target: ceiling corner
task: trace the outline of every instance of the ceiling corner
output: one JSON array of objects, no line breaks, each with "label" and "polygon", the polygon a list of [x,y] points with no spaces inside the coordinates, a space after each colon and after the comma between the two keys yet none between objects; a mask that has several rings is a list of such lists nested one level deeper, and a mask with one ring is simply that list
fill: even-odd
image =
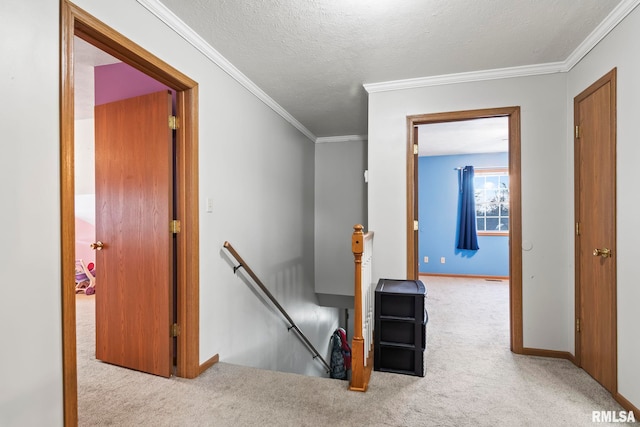
[{"label": "ceiling corner", "polygon": [[315,143],[317,137],[308,129],[261,89],[251,80],[199,35],[163,4],[157,0],[135,0],[201,53],[208,59],[220,68],[288,122],[298,130],[310,140]]},{"label": "ceiling corner", "polygon": [[630,13],[640,4],[640,0],[622,0],[612,11],[569,56],[564,62],[565,63],[563,71],[568,72],[604,38]]}]

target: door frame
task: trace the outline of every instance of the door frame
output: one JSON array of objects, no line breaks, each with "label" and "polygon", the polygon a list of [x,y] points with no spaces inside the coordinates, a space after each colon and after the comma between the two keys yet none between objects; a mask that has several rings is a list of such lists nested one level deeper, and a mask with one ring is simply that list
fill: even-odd
[{"label": "door frame", "polygon": [[181,230],[177,237],[177,316],[181,331],[177,339],[176,376],[194,379],[203,370],[199,364],[199,238],[198,191],[198,84],[188,77],[67,0],[60,0],[61,24],[60,78],[61,84],[60,125],[61,235],[62,334],[64,421],[69,426],[77,425],[77,387],[75,290],[68,283],[68,278],[73,277],[75,256],[74,157],[74,71],[73,67],[74,35],[79,37],[173,89],[177,92],[177,113],[179,124],[176,134],[176,193],[177,203],[174,215],[181,221]]},{"label": "door frame", "polygon": [[[617,165],[616,149],[617,145],[617,67],[613,69],[593,83],[574,98],[574,128],[580,124],[579,103],[591,95],[607,83],[611,83],[610,98],[611,107],[610,116],[610,137],[612,141],[612,159],[614,159],[613,172],[614,178],[617,179],[616,169]],[[613,389],[609,391],[615,396],[618,387],[617,350],[617,263],[613,263],[613,288],[611,329],[612,339],[616,344],[612,349],[612,358],[614,375],[613,382]],[[579,174],[580,150],[580,140],[574,131],[574,223],[578,223],[580,208],[580,178]],[[580,248],[581,242],[576,232],[575,239],[574,259],[575,265],[575,281],[574,285],[575,301],[574,316],[577,322],[582,310],[580,276]],[[576,325],[574,329],[575,363],[578,367],[582,367],[582,344],[581,333]],[[611,249],[615,257],[617,257],[617,231],[612,237]],[[616,221],[617,192],[614,191],[614,211],[612,216]],[[615,223],[614,230],[618,230]],[[614,180],[614,189],[617,184]]]},{"label": "door frame", "polygon": [[509,148],[508,159],[510,183],[510,214],[509,247],[510,348],[512,352],[522,354],[524,350],[523,345],[522,271],[522,255],[521,250],[522,244],[521,163],[520,106],[460,111],[415,115],[407,116],[407,166],[406,170],[407,182],[406,232],[407,240],[407,277],[412,280],[418,279],[418,232],[414,230],[414,220],[417,220],[418,192],[417,156],[414,152],[414,144],[418,143],[415,129],[418,125],[468,120],[473,119],[505,116],[509,118]]}]

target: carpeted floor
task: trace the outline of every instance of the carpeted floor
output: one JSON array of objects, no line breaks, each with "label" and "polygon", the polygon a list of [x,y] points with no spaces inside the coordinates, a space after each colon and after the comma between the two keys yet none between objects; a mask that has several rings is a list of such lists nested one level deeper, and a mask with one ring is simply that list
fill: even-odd
[{"label": "carpeted floor", "polygon": [[567,361],[514,355],[509,350],[507,282],[491,282],[482,280],[425,278],[429,319],[427,330],[426,373],[425,378],[378,372],[373,372],[367,393],[349,392],[345,381],[260,370],[219,362],[195,380],[175,378],[165,379],[101,363],[94,358],[93,297],[78,296],[78,378],[79,418],[81,426],[592,426],[592,411],[623,410],[607,392],[587,374]]}]

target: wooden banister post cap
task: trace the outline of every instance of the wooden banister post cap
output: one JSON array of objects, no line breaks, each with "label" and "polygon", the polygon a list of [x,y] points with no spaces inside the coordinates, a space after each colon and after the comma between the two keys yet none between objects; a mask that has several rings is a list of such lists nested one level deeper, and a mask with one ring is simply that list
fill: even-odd
[{"label": "wooden banister post cap", "polygon": [[355,255],[360,256],[363,252],[363,241],[364,235],[363,231],[364,227],[360,224],[357,224],[353,227],[354,231],[352,235],[352,251]]}]

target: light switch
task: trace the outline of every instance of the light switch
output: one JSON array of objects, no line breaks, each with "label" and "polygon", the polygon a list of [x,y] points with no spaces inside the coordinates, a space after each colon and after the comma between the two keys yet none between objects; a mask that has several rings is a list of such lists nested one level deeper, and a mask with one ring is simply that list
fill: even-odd
[{"label": "light switch", "polygon": [[206,212],[208,213],[212,213],[213,211],[213,199],[209,197],[209,198],[206,199]]}]

